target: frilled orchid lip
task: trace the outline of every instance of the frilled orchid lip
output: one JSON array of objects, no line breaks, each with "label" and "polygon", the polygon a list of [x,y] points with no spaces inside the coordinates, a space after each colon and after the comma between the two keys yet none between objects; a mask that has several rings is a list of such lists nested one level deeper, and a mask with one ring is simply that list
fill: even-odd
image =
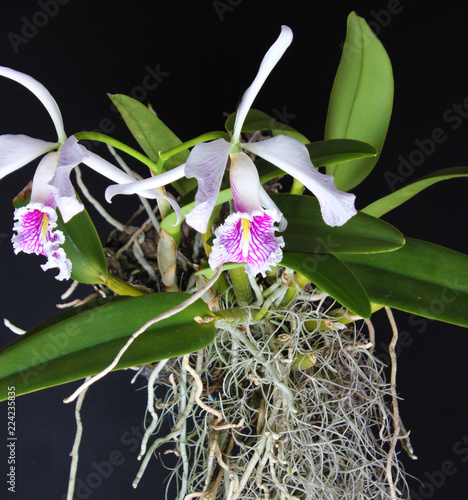
[{"label": "frilled orchid lip", "polygon": [[47,262],[41,266],[43,270],[54,268],[58,268],[60,272],[55,278],[59,280],[70,279],[72,265],[60,245],[64,243],[65,238],[61,231],[55,230],[57,223],[57,215],[54,209],[41,203],[30,203],[23,207],[15,209],[14,217],[16,222],[13,229],[17,234],[13,234],[12,241],[15,253],[24,252],[29,254],[33,253],[47,257]]},{"label": "frilled orchid lip", "polygon": [[260,273],[264,276],[266,271],[281,261],[284,242],[283,238],[274,236],[276,228],[274,224],[278,221],[273,212],[267,211],[256,211],[251,214],[247,213],[237,212],[228,216],[223,225],[216,229],[212,250],[209,257],[209,264],[212,269],[216,269],[220,265],[226,263],[246,263],[245,272],[252,277]]}]

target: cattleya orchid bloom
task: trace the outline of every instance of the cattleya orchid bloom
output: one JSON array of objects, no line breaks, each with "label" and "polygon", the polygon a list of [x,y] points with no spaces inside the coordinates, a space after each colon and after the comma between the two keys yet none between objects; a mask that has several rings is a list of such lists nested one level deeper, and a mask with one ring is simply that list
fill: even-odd
[{"label": "cattleya orchid bloom", "polygon": [[[285,230],[286,222],[280,211],[261,186],[258,173],[254,163],[244,151],[250,152],[268,161],[294,177],[315,194],[320,204],[324,221],[331,226],[341,226],[356,214],[353,194],[342,192],[337,189],[332,176],[319,173],[312,164],[307,148],[299,141],[289,136],[279,135],[259,142],[241,143],[241,133],[243,124],[254,100],[269,74],[292,42],[293,35],[290,27],[282,26],[281,34],[265,55],[255,79],[243,96],[237,112],[231,140],[217,139],[210,142],[197,144],[192,150],[185,164],[153,178],[126,185],[111,186],[105,191],[108,201],[116,194],[132,194],[167,184],[183,176],[197,178],[198,189],[195,199],[195,207],[186,217],[187,223],[201,233],[205,233],[218,196],[225,170],[229,166],[231,188],[236,211],[215,232],[215,238],[209,260],[210,265],[214,270],[220,263],[231,262],[247,263],[246,272],[250,276],[265,272],[273,265],[281,261],[284,243],[283,238],[274,236],[275,230]],[[278,221],[279,227],[274,226]]]},{"label": "cattleya orchid bloom", "polygon": [[[36,95],[48,112],[54,124],[58,138],[56,142],[49,142],[23,135],[4,134],[0,136],[0,179],[45,154],[36,170],[32,183],[30,202],[26,206],[15,209],[14,215],[15,223],[13,229],[16,233],[12,239],[15,253],[23,252],[41,254],[47,257],[47,263],[42,265],[42,269],[59,268],[58,280],[69,279],[72,265],[60,245],[65,241],[62,231],[56,230],[58,208],[65,224],[85,208],[78,200],[70,180],[71,170],[82,162],[116,182],[128,183],[134,181],[132,177],[97,155],[80,145],[74,136],[67,138],[60,110],[55,100],[43,85],[28,75],[5,67],[0,67],[0,75],[20,83]],[[174,200],[164,196],[172,205],[180,215],[180,210]],[[163,196],[158,192],[156,196]]]}]

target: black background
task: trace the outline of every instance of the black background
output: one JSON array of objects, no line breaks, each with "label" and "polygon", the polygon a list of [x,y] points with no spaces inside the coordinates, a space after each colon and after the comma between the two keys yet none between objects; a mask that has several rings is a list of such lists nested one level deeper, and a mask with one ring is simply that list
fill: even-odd
[{"label": "black background", "polygon": [[[0,64],[28,73],[43,83],[60,104],[68,134],[111,124],[113,137],[134,144],[112,108],[105,92],[130,94],[152,104],[160,117],[184,140],[224,126],[223,112],[233,112],[245,88],[251,83],[263,55],[276,38],[283,23],[294,30],[295,40],[268,80],[253,106],[282,120],[281,116],[312,140],[322,139],[328,100],[346,32],[346,17],[352,9],[369,21],[386,48],[393,64],[395,83],[395,104],[387,141],[377,170],[355,190],[358,209],[389,192],[388,172],[399,175],[399,156],[406,158],[439,127],[448,137],[413,170],[402,174],[406,183],[437,169],[466,164],[467,119],[449,122],[453,107],[468,98],[466,49],[468,40],[463,2],[444,2],[437,8],[416,0],[320,2],[274,2],[241,0],[116,3],[67,0],[3,2],[0,23]],[[404,339],[399,358],[398,385],[401,415],[411,434],[418,462],[403,459],[409,472],[427,484],[425,490],[413,479],[414,498],[466,498],[468,463],[468,431],[466,423],[467,333],[463,328],[395,313]],[[141,428],[147,399],[142,378],[130,386],[131,373],[112,374],[88,391],[82,414],[84,429],[78,476],[90,489],[81,489],[76,498],[107,499],[163,498],[164,471],[154,459],[137,490],[130,488],[137,467],[135,445],[128,434]],[[61,402],[78,383],[17,398],[17,488],[10,498],[44,500],[59,498],[66,492],[70,452],[75,431],[74,407]],[[0,181],[0,257],[1,285],[0,316],[25,329],[52,315],[68,284],[55,281],[53,271],[41,272],[39,256],[14,255],[10,243],[13,211],[11,201],[34,174],[32,164]],[[467,180],[439,183],[384,218],[405,233],[466,253],[466,200]],[[0,133],[22,133],[47,140],[55,140],[55,132],[46,112],[30,93],[11,81],[0,79]],[[123,222],[137,205],[136,199],[118,197],[108,210]],[[106,462],[114,451],[121,453],[112,473],[97,485],[92,464]],[[6,479],[6,439],[0,443],[0,498],[8,498]],[[383,313],[376,314],[377,343],[381,348],[391,337]],[[101,196],[107,180],[84,170],[85,181],[96,196]],[[142,87],[150,67],[165,76],[151,91]],[[91,207],[89,211],[103,239],[111,229]],[[5,435],[7,427],[7,406],[0,404],[0,437]],[[16,336],[1,324],[0,345],[5,345]],[[91,288],[82,286],[74,297],[87,295]],[[106,148],[96,147],[94,151],[107,156]]]}]

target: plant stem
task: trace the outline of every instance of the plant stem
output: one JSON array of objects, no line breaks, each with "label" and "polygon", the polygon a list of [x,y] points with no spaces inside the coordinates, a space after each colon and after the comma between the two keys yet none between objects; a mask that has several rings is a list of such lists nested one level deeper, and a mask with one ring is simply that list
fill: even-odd
[{"label": "plant stem", "polygon": [[282,305],[285,306],[292,300],[293,300],[297,293],[298,288],[303,289],[307,284],[310,280],[305,277],[299,273],[294,272],[290,279],[288,290],[285,295],[282,301]]},{"label": "plant stem", "polygon": [[304,185],[294,178],[292,186],[289,194],[302,195],[304,190]]},{"label": "plant stem", "polygon": [[138,151],[123,143],[115,139],[104,134],[99,133],[95,132],[80,132],[73,135],[79,140],[90,140],[102,142],[110,145],[117,149],[122,151],[126,153],[148,166],[152,170],[156,173],[156,164],[147,157]]},{"label": "plant stem", "polygon": [[209,132],[190,140],[176,146],[168,150],[164,151],[160,153],[160,158],[165,161],[172,156],[178,153],[194,146],[202,142],[207,142],[216,139],[220,138],[224,138],[225,140],[230,141],[230,136],[226,132],[218,131]]},{"label": "plant stem", "polygon": [[129,284],[113,275],[109,273],[106,277],[100,276],[104,284],[118,295],[135,296],[139,296],[146,295],[145,292]]},{"label": "plant stem", "polygon": [[246,304],[250,302],[252,298],[252,292],[248,276],[247,275],[243,266],[228,271],[230,276],[237,300],[240,305]]}]

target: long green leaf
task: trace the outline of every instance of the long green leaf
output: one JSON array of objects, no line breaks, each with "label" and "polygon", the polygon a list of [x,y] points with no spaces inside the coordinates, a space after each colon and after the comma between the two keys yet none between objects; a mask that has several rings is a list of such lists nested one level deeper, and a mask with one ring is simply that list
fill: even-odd
[{"label": "long green leaf", "polygon": [[[7,386],[15,386],[18,395],[80,379],[97,373],[109,365],[131,335],[147,321],[178,305],[191,295],[180,293],[160,293],[134,298],[113,299],[100,303],[83,306],[79,309],[62,313],[31,330],[0,351],[0,400],[7,398]],[[116,369],[121,369],[180,355],[198,350],[212,342],[215,334],[214,323],[198,324],[193,318],[211,315],[204,301],[199,300],[179,313],[155,324],[138,337],[123,356]]]},{"label": "long green leaf", "polygon": [[360,255],[344,254],[340,256],[364,286],[372,302],[388,306],[422,316],[468,327],[468,256],[443,247],[419,240],[408,238],[404,247],[393,252],[377,254]]},{"label": "long green leaf", "polygon": [[[347,138],[364,141],[376,147],[380,155],[385,139],[390,119],[393,100],[393,78],[391,64],[385,49],[364,20],[353,12],[348,16],[347,33],[342,56],[331,93],[325,131],[325,139]],[[378,159],[377,157],[363,158],[346,165],[335,165],[327,167],[327,173],[335,175],[336,188],[347,191],[358,185],[373,169]]]},{"label": "long green leaf", "polygon": [[403,246],[405,241],[403,235],[394,227],[378,219],[365,214],[359,213],[353,217],[345,224],[339,227],[330,227],[323,220],[317,199],[313,197],[283,194],[273,194],[270,198],[276,203],[288,222],[288,226],[283,235],[285,242],[285,249],[289,252],[340,253],[370,253],[391,251]]},{"label": "long green leaf", "polygon": [[331,140],[317,141],[306,145],[313,163],[316,168],[337,163],[343,163],[358,159],[373,157],[377,155],[377,150],[370,144],[361,141],[349,139],[329,139]]},{"label": "long green leaf", "polygon": [[62,246],[67,256],[72,263],[71,279],[86,284],[90,284],[103,283],[99,276],[107,277],[108,273],[107,265],[102,245],[96,230],[86,210],[84,210],[73,217],[68,223],[64,223],[58,211],[57,229],[63,232],[65,237],[65,241]]},{"label": "long green leaf", "polygon": [[371,314],[371,306],[365,290],[358,280],[346,265],[334,255],[330,254],[318,254],[310,252],[305,253],[284,251],[282,265],[302,274],[352,312],[364,318],[369,318]]},{"label": "long green leaf", "polygon": [[[116,107],[122,116],[128,128],[143,150],[153,162],[157,162],[159,158],[159,152],[168,150],[182,143],[176,135],[149,109],[140,102],[130,97],[120,94],[109,95],[112,102]],[[183,163],[188,159],[189,152],[185,150],[174,155],[165,162],[165,169],[168,170]],[[182,196],[184,195],[196,186],[196,179],[184,179],[172,183]]]},{"label": "long green leaf", "polygon": [[365,207],[361,212],[366,213],[375,217],[380,217],[385,214],[404,203],[423,190],[441,181],[461,177],[468,177],[468,167],[453,167],[442,169],[425,176],[382,198]]}]

